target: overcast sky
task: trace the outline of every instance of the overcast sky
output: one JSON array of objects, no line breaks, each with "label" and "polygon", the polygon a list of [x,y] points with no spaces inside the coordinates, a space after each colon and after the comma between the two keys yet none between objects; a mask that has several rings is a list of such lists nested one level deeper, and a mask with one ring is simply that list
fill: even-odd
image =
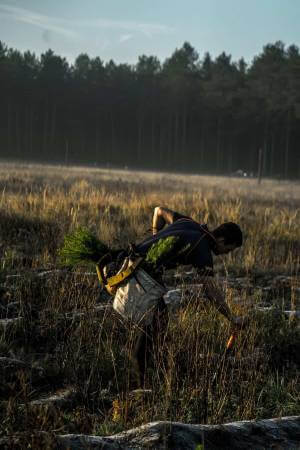
[{"label": "overcast sky", "polygon": [[300,0],[0,0],[0,40],[10,47],[23,51],[30,50],[39,55],[51,47],[59,55],[64,56],[71,62],[81,53],[88,53],[91,57],[98,56],[105,61],[112,59],[116,62],[136,63],[139,55],[156,55],[162,61],[186,41],[195,47],[201,58],[207,50],[215,57],[223,51],[231,54],[234,61],[244,56],[247,62],[251,62],[253,56],[261,52],[264,44],[281,40],[288,45],[293,43],[300,46]]}]

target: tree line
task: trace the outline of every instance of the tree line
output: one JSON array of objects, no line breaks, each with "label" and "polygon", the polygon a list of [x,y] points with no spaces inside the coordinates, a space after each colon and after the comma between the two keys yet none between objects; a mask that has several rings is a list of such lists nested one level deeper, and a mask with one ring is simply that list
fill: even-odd
[{"label": "tree line", "polygon": [[297,45],[286,46],[280,41],[265,45],[261,53],[253,58],[251,64],[247,64],[243,58],[236,62],[225,52],[214,58],[206,52],[201,59],[196,50],[187,42],[162,62],[155,56],[140,55],[136,64],[117,64],[112,60],[105,63],[99,57],[91,58],[86,54],[79,54],[73,65],[50,49],[38,57],[30,51],[22,52],[8,47],[0,40],[0,153],[2,157],[18,159],[72,163],[86,163],[110,167],[121,167],[222,174],[231,174],[240,169],[248,173],[285,178],[300,178],[300,54]]}]

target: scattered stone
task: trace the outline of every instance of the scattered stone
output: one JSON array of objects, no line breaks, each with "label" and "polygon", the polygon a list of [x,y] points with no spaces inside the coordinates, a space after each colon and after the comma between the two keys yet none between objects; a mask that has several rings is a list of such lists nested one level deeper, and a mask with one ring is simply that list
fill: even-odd
[{"label": "scattered stone", "polygon": [[285,309],[284,314],[291,319],[295,318],[300,319],[300,310],[286,310]]},{"label": "scattered stone", "polygon": [[248,284],[250,282],[248,277],[239,277],[234,279],[235,281],[235,282],[244,284],[244,283]]},{"label": "scattered stone", "polygon": [[0,286],[0,301],[5,303],[9,301],[10,300],[12,296],[12,292],[14,289],[9,288],[5,286]]},{"label": "scattered stone", "polygon": [[254,303],[253,299],[249,298],[234,297],[231,299],[231,303],[236,304],[243,306],[247,306],[249,307],[254,306],[255,303]]},{"label": "scattered stone", "polygon": [[[60,275],[64,276],[69,275],[76,275],[79,273],[73,272],[68,271],[70,270],[58,269],[52,269],[50,270],[44,270],[37,273],[34,273],[35,276],[39,278],[46,278],[50,276]],[[80,275],[88,275],[85,273],[80,273]]]},{"label": "scattered stone", "polygon": [[193,270],[190,271],[182,272],[175,273],[174,276],[175,278],[179,277],[179,278],[183,276],[190,276],[195,275],[195,271]]},{"label": "scattered stone", "polygon": [[4,357],[0,357],[0,373],[1,377],[0,377],[2,381],[9,379],[13,379],[19,370],[24,370],[28,372],[34,379],[38,379],[44,376],[44,369],[40,367],[34,367],[27,363],[23,361],[14,358]]},{"label": "scattered stone", "polygon": [[7,308],[4,306],[0,304],[0,317],[5,318],[6,318],[7,314]]},{"label": "scattered stone", "polygon": [[258,309],[274,309],[274,305],[270,304],[272,303],[266,302],[261,302],[259,303],[258,303],[254,306]]},{"label": "scattered stone", "polygon": [[0,333],[1,331],[5,333],[6,333],[14,331],[20,327],[23,323],[24,321],[23,317],[16,317],[14,318],[9,318],[1,319],[0,322]]},{"label": "scattered stone", "polygon": [[17,359],[6,357],[0,357],[0,370],[4,371],[9,370],[17,370],[21,368],[28,368],[28,364],[23,361]]},{"label": "scattered stone", "polygon": [[203,285],[204,284],[200,283],[191,284],[190,283],[188,284],[179,285],[178,288],[184,291],[185,294],[197,294],[202,291],[203,291]]},{"label": "scattered stone", "polygon": [[197,302],[201,301],[204,298],[200,296],[203,292],[203,284],[190,284],[186,285],[184,284],[175,289],[170,288],[163,297],[166,304],[168,308],[169,313],[172,315],[178,313],[179,309],[188,305],[190,300],[197,298]]},{"label": "scattered stone", "polygon": [[283,314],[290,318],[300,318],[300,311],[298,310],[282,310],[278,309],[273,306],[255,306],[255,310],[256,309],[259,311],[267,313],[270,312],[274,312],[274,314]]},{"label": "scattered stone", "polygon": [[11,280],[18,279],[24,277],[24,275],[19,274],[16,274],[12,275],[6,275],[6,280]]},{"label": "scattered stone", "polygon": [[92,317],[98,320],[99,320],[99,316],[103,316],[103,315],[113,309],[111,304],[105,304],[103,305],[99,305],[94,308],[90,310],[80,311],[69,312],[64,314],[65,315],[61,315],[61,318],[74,321],[84,319],[82,318]]},{"label": "scattered stone", "polygon": [[187,282],[193,280],[197,275],[197,273],[195,271],[191,270],[191,271],[175,273],[174,275],[174,279],[176,280],[183,281]]},{"label": "scattered stone", "polygon": [[172,289],[174,290],[169,290],[163,297],[168,309],[171,314],[177,312],[181,305],[182,295],[182,290],[180,289]]},{"label": "scattered stone", "polygon": [[11,311],[11,310],[18,311],[18,308],[19,310],[21,304],[19,303],[21,302],[16,301],[14,302],[12,302],[7,305],[6,308]]},{"label": "scattered stone", "polygon": [[6,275],[5,278],[6,282],[10,283],[16,280],[24,278],[30,276],[31,278],[34,277],[40,279],[46,278],[46,279],[52,276],[61,276],[84,277],[82,276],[88,277],[92,277],[97,278],[96,270],[95,272],[70,272],[69,270],[59,269],[52,269],[50,270],[39,270],[27,271],[21,274],[16,274]]},{"label": "scattered stone", "polygon": [[[70,312],[56,314],[54,317],[57,322],[78,322],[83,319],[88,318],[92,318],[98,321],[99,317],[103,317],[107,313],[113,312],[112,304],[102,304],[90,309],[70,311]],[[40,314],[40,320],[44,320],[45,315],[47,315],[47,311],[43,310]],[[49,315],[51,312],[49,309]]]},{"label": "scattered stone", "polygon": [[150,389],[136,389],[130,392],[129,393],[129,397],[141,397],[150,395],[154,392]]},{"label": "scattered stone", "polygon": [[0,317],[4,319],[12,318],[16,318],[16,316],[18,316],[20,312],[20,302],[12,302],[5,305],[0,305]]},{"label": "scattered stone", "polygon": [[54,406],[58,407],[71,406],[74,402],[76,398],[76,391],[73,389],[66,389],[57,392],[47,397],[45,397],[31,401],[30,404],[32,406]]}]

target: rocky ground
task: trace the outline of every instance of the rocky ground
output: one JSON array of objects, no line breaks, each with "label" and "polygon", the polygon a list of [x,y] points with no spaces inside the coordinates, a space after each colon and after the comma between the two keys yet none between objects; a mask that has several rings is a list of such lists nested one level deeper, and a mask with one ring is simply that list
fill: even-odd
[{"label": "rocky ground", "polygon": [[[84,320],[88,318],[90,323],[104,320],[106,316],[113,314],[110,298],[104,291],[100,291],[95,274],[91,272],[74,274],[61,270],[34,270],[25,274],[6,274],[2,277],[0,287],[0,385],[1,408],[8,408],[11,397],[27,415],[29,410],[59,410],[71,411],[74,405],[78,406],[81,394],[75,385],[66,385],[58,363],[59,346],[52,347],[47,340],[51,338],[51,333],[57,333],[58,323],[65,332],[70,328],[80,327]],[[120,435],[103,438],[99,437],[63,436],[55,431],[57,442],[64,448],[100,448],[104,449],[125,448],[168,448],[177,449],[184,448],[211,449],[274,448],[287,449],[300,448],[300,422],[298,417],[279,421],[263,421],[256,423],[236,423],[232,425],[205,426],[187,425],[165,422],[159,422]],[[300,283],[298,278],[279,274],[257,274],[251,277],[219,277],[221,281],[230,294],[229,303],[244,307],[250,314],[255,311],[285,315],[287,320],[300,321]],[[77,290],[81,290],[95,299],[92,307],[73,306],[70,310],[57,311],[53,320],[53,330],[51,330],[51,310],[47,322],[50,328],[45,330],[45,316],[47,308],[40,308],[39,304],[19,294],[19,287],[23,280],[29,280],[41,289],[50,285],[53,279],[70,279]],[[170,289],[165,299],[172,315],[198,291],[200,286],[195,284],[193,271],[174,275],[167,280]],[[113,410],[114,399],[109,390],[102,390],[103,403]],[[27,382],[31,386],[27,394],[23,392],[22,401],[15,400],[15,395]],[[0,448],[9,448],[11,438],[4,437],[0,443]],[[15,448],[23,448],[16,436]],[[300,366],[300,355],[293,363]],[[32,328],[28,334],[29,321]],[[141,392],[144,397],[148,392]]]}]

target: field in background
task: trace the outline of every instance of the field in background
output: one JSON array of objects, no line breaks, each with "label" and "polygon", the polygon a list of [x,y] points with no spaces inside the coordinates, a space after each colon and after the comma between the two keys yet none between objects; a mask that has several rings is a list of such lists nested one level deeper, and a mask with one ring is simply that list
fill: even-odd
[{"label": "field in background", "polygon": [[[2,324],[0,330],[0,357],[20,360],[26,365],[13,370],[0,369],[5,381],[0,389],[2,434],[32,430],[105,434],[151,421],[164,419],[197,423],[213,423],[300,413],[299,388],[299,325],[296,317],[282,311],[300,310],[299,266],[300,262],[300,184],[265,179],[259,187],[254,179],[211,177],[49,166],[4,164],[0,166],[0,301]],[[74,273],[58,267],[57,252],[65,234],[82,224],[95,231],[99,237],[113,247],[124,247],[149,235],[153,208],[158,205],[165,206],[188,215],[212,228],[224,221],[234,221],[240,224],[245,234],[245,243],[241,249],[223,258],[216,258],[216,270],[226,292],[228,302],[238,314],[251,314],[251,326],[239,336],[234,356],[225,362],[222,358],[224,346],[230,332],[229,324],[203,301],[201,293],[187,287],[196,280],[177,273],[168,274],[167,284],[171,286],[186,285],[186,306],[172,318],[154,370],[148,372],[147,386],[153,391],[137,395],[131,393],[134,383],[130,361],[130,349],[134,340],[134,331],[128,330],[110,310],[99,308],[109,300],[100,290],[92,267],[79,269]],[[45,406],[33,402],[67,388],[73,401]],[[220,364],[221,370],[216,388],[211,382],[214,371]],[[269,312],[261,312],[256,306],[269,307]]]}]

